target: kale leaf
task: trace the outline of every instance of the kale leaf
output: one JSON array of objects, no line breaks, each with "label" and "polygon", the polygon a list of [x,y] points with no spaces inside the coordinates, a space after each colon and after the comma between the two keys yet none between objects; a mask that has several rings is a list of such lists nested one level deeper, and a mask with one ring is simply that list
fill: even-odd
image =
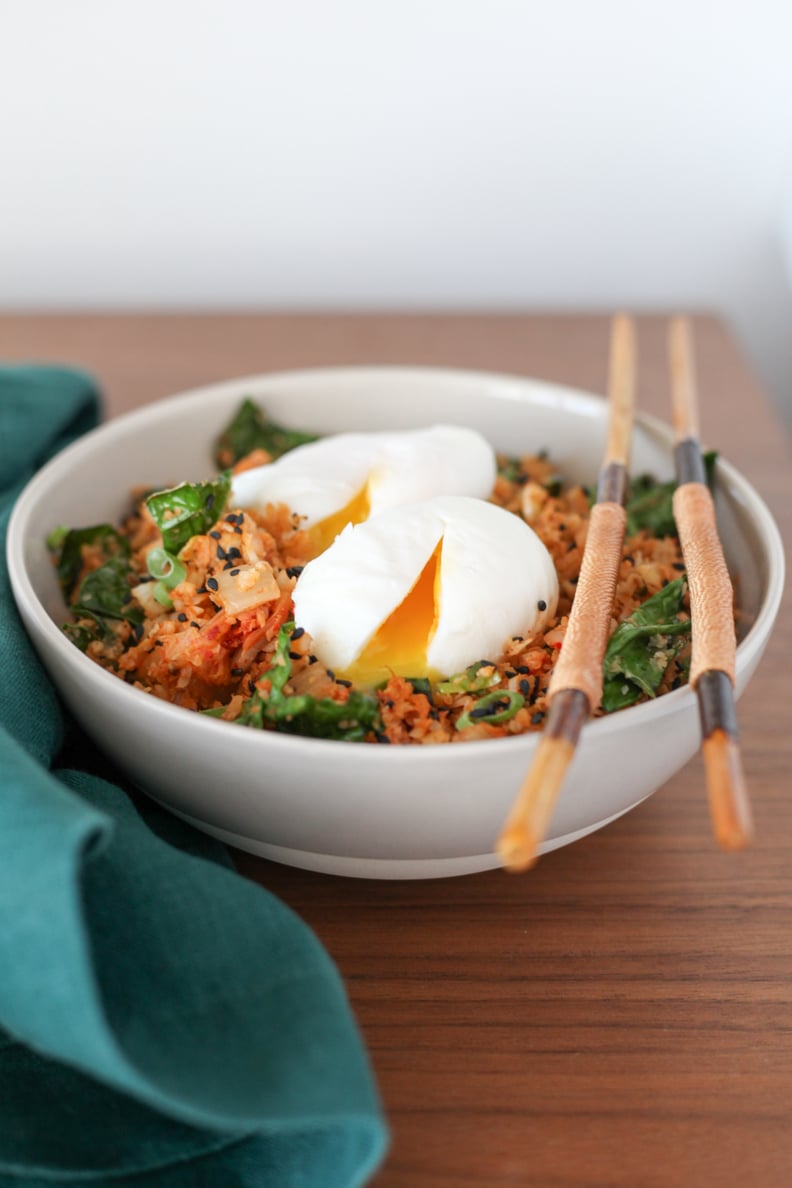
[{"label": "kale leaf", "polygon": [[114,639],[114,633],[103,618],[93,618],[89,620],[86,616],[79,622],[71,622],[64,625],[62,629],[64,633],[82,652],[86,652],[89,644],[95,641],[110,642]]},{"label": "kale leaf", "polygon": [[130,568],[127,558],[119,556],[111,558],[101,566],[89,572],[80,584],[70,608],[76,616],[90,616],[97,619],[125,620],[135,624],[143,621],[143,608],[133,601],[129,580]]},{"label": "kale leaf", "polygon": [[[625,505],[627,516],[626,535],[631,536],[644,529],[657,537],[663,537],[677,535],[672,503],[676,482],[672,480],[667,482],[658,482],[653,476],[645,474],[631,479],[629,495]],[[717,452],[711,451],[704,454],[703,458],[708,485],[712,485]]]},{"label": "kale leaf", "polygon": [[617,627],[610,639],[605,653],[603,669],[604,679],[602,706],[606,713],[634,704],[642,693],[654,698],[669,663],[690,641],[690,621],[676,618],[683,606],[686,583],[684,578],[679,578],[666,586],[639,607]]},{"label": "kale leaf", "polygon": [[246,700],[236,721],[240,724],[260,729],[270,727],[279,732],[319,738],[347,741],[362,741],[370,731],[379,728],[379,707],[376,698],[354,691],[344,703],[328,698],[318,699],[306,694],[290,695],[284,694],[284,688],[291,676],[290,637],[295,625],[291,622],[281,627],[271,669],[265,674],[271,685],[269,692],[262,692],[258,689]]},{"label": "kale leaf", "polygon": [[310,433],[288,429],[272,421],[251,399],[247,398],[218,438],[215,450],[215,461],[218,466],[229,467],[255,449],[264,449],[275,459],[295,447],[315,441],[317,436]]},{"label": "kale leaf", "polygon": [[[81,621],[65,624],[62,631],[84,652],[94,640],[109,642],[115,637],[111,622],[125,620],[135,625],[143,621],[143,609],[133,602],[129,577],[131,573],[129,542],[108,523],[79,529],[59,529],[50,536],[48,542],[53,552],[57,552],[57,570],[60,586],[66,600],[70,602],[70,611]],[[100,564],[86,574],[75,589],[83,564],[82,550],[85,545],[99,550]]]},{"label": "kale leaf", "polygon": [[99,547],[104,561],[117,557],[128,558],[130,554],[130,548],[128,540],[109,524],[101,524],[80,529],[73,529],[52,534],[49,542],[55,551],[60,547],[57,563],[57,573],[63,596],[68,600],[72,593],[83,566],[82,547],[86,545]]},{"label": "kale leaf", "polygon": [[154,493],[147,498],[146,504],[151,515],[160,530],[166,551],[175,555],[194,536],[206,532],[222,514],[228,501],[231,484],[230,475],[224,472],[214,480],[192,484],[184,483],[172,488]]}]

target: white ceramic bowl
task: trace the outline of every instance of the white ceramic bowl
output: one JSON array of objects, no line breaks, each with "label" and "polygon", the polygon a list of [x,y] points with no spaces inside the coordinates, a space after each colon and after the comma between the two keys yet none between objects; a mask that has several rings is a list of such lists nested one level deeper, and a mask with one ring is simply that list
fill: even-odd
[{"label": "white ceramic bowl", "polygon": [[[143,790],[199,828],[244,849],[307,869],[361,877],[416,878],[464,874],[499,865],[492,846],[537,745],[537,735],[437,747],[390,747],[322,741],[259,732],[193,714],[134,689],[92,663],[58,630],[67,617],[44,541],[57,524],[77,526],[120,519],[132,487],[201,479],[212,474],[211,444],[244,395],[256,398],[273,417],[287,424],[320,432],[424,426],[439,422],[473,425],[509,454],[547,449],[567,478],[590,482],[596,478],[605,439],[605,403],[596,396],[517,377],[435,369],[363,368],[306,371],[241,379],[174,396],[112,422],[71,445],[37,474],[18,501],[9,527],[8,552],[13,589],[23,620],[47,669],[76,718]],[[691,689],[682,688],[659,699],[588,723],[553,818],[544,851],[562,846],[606,824],[646,798],[692,758],[700,739],[697,705]],[[778,532],[767,508],[747,481],[725,461],[717,463],[719,525],[743,612],[743,636],[737,652],[737,691],[742,693],[767,644],[783,588],[783,552]],[[658,422],[640,417],[633,444],[633,469],[671,478],[670,431]]]}]

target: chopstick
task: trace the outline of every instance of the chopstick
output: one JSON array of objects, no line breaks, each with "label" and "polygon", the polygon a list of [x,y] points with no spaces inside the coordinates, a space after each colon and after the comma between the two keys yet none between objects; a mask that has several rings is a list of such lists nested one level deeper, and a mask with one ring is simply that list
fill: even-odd
[{"label": "chopstick", "polygon": [[523,871],[535,863],[583,726],[602,698],[604,655],[609,636],[626,522],[624,506],[634,403],[636,346],[633,321],[625,315],[619,315],[612,322],[610,354],[608,435],[582,561],[581,570],[563,644],[547,693],[550,706],[547,722],[533,762],[497,842],[497,850],[507,870]]},{"label": "chopstick", "polygon": [[735,850],[745,848],[753,833],[752,818],[740,754],[734,692],[736,639],[733,609],[733,591],[717,529],[713,499],[708,488],[699,440],[697,385],[692,331],[688,321],[680,317],[671,320],[668,339],[677,487],[674,494],[673,509],[686,568],[690,595],[692,632],[690,683],[697,693],[702,735],[702,747],[712,824],[716,840],[724,849]]}]

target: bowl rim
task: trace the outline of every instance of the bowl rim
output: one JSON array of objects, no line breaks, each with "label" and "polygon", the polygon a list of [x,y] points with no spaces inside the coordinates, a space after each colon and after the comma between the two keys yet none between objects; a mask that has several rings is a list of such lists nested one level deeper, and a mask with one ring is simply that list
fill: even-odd
[{"label": "bowl rim", "polygon": [[[300,368],[248,375],[183,390],[122,414],[82,435],[47,462],[26,484],[15,501],[8,524],[6,555],[13,595],[21,613],[21,605],[65,663],[83,665],[81,677],[113,697],[129,698],[143,713],[165,715],[163,721],[220,734],[216,737],[228,739],[227,730],[232,725],[172,704],[125,683],[90,660],[67,639],[37,596],[25,564],[24,547],[27,523],[42,491],[57,477],[71,473],[73,462],[93,450],[97,438],[110,444],[132,427],[168,418],[175,409],[200,399],[208,404],[221,397],[252,395],[242,390],[259,385],[349,380],[363,384],[385,376],[406,381],[444,377],[448,381],[516,385],[512,396],[504,388],[495,398],[534,402],[548,406],[568,405],[585,415],[601,414],[604,399],[597,393],[527,375],[467,368],[385,365]],[[374,755],[387,755],[386,763],[414,763],[461,762],[493,747],[531,751],[537,744],[542,732],[467,742],[461,747],[348,745],[329,740],[266,731],[240,730],[235,745],[292,749],[306,745],[316,754],[346,754],[349,762],[378,762]],[[754,622],[737,648],[737,669],[749,664],[770,634],[784,590],[785,560],[782,537],[770,510],[751,483],[730,462],[719,455],[716,466],[739,497],[759,533],[768,561],[768,584]],[[657,699],[588,721],[583,730],[602,736],[623,728],[625,712],[634,723],[652,714],[661,718],[695,705],[695,694],[688,684]],[[634,423],[670,449],[673,444],[673,428],[659,418],[638,411]]]}]

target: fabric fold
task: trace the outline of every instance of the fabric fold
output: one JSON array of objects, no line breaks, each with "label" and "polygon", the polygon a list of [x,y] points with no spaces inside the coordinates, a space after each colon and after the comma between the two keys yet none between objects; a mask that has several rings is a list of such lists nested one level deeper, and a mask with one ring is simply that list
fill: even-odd
[{"label": "fabric fold", "polygon": [[[0,1184],[143,1184],[164,1188],[198,1185],[249,1188],[353,1188],[364,1183],[383,1154],[387,1135],[369,1065],[338,971],[316,938],[286,906],[230,869],[224,849],[143,798],[131,798],[119,777],[107,778],[58,765],[64,731],[61,710],[11,604],[2,544],[0,567],[0,771],[0,1028]],[[0,533],[3,539],[12,499],[41,462],[96,421],[99,399],[88,377],[58,369],[0,369],[0,438],[5,466],[0,475]],[[92,745],[68,722],[68,758],[91,756]]]}]

